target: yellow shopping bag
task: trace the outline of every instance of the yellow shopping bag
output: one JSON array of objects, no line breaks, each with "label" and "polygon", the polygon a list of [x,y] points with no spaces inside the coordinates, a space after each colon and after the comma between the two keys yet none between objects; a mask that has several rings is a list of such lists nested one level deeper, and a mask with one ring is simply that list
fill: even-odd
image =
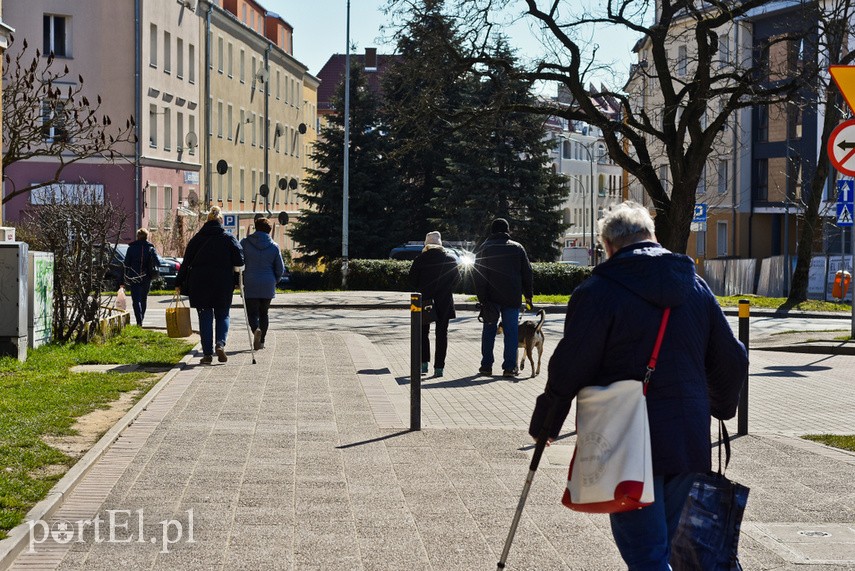
[{"label": "yellow shopping bag", "polygon": [[189,337],[192,333],[190,314],[190,308],[185,305],[177,294],[166,311],[166,317],[167,333],[170,338]]}]

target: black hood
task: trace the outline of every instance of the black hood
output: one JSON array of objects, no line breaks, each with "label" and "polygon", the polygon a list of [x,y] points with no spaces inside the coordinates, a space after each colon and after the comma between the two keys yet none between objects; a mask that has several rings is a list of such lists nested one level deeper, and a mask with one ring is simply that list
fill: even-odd
[{"label": "black hood", "polygon": [[221,235],[225,234],[225,229],[219,221],[215,220],[211,220],[206,222],[199,231],[198,234],[205,236],[210,236]]},{"label": "black hood", "polygon": [[593,270],[593,275],[609,279],[619,283],[652,304],[661,307],[675,307],[685,302],[694,287],[695,279],[695,270],[693,260],[685,255],[673,253],[654,242],[642,242],[622,248],[616,254]]}]

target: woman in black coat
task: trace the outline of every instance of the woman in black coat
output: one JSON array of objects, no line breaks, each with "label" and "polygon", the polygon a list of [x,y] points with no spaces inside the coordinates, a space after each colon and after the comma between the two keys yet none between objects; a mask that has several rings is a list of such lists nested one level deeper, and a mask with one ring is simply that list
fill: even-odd
[{"label": "woman in black coat", "polygon": [[[422,294],[423,307],[432,301],[436,316],[436,331],[435,376],[442,376],[447,352],[449,320],[456,317],[453,299],[453,290],[460,278],[457,260],[445,251],[442,245],[440,232],[435,231],[427,234],[424,249],[414,261],[409,274],[412,285]],[[423,315],[422,326],[422,355],[421,372],[424,374],[428,372],[430,358],[430,323]]]},{"label": "woman in black coat", "polygon": [[[208,214],[207,221],[195,236],[190,240],[185,251],[184,259],[176,279],[176,293],[189,290],[190,305],[198,310],[199,330],[203,352],[202,364],[212,363],[214,350],[220,363],[228,360],[225,349],[229,325],[229,312],[232,301],[235,284],[234,271],[244,265],[244,258],[242,249],[234,236],[225,232],[219,207],[213,206]],[[214,320],[216,324],[216,346],[213,340],[214,334]]]}]

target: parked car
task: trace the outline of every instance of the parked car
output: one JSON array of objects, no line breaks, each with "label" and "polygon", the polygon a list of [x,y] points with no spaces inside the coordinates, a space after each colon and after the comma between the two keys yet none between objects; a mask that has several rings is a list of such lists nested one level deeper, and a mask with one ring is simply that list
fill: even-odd
[{"label": "parked car", "polygon": [[180,270],[181,264],[178,259],[171,257],[165,257],[161,256],[160,258],[161,262],[158,270],[160,277],[164,280],[166,287],[171,288],[175,287],[178,271]]},{"label": "parked car", "polygon": [[[424,247],[424,242],[410,242],[406,244],[395,248],[390,251],[389,258],[397,260],[414,260],[422,251]],[[474,265],[475,253],[460,248],[452,247],[445,247],[446,251],[456,258],[458,265],[469,266]]]}]

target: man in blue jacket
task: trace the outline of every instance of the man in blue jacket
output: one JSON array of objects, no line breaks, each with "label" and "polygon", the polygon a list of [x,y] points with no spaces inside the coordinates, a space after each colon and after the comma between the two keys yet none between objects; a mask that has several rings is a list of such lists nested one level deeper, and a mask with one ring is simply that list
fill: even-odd
[{"label": "man in blue jacket", "polygon": [[142,326],[147,306],[147,297],[151,287],[152,279],[157,276],[160,260],[153,244],[148,241],[149,231],[145,228],[140,228],[137,232],[135,241],[130,243],[125,255],[123,281],[130,289],[133,310],[137,326]]},{"label": "man in blue jacket", "polygon": [[631,201],[613,207],[600,222],[600,237],[609,260],[595,267],[591,277],[575,290],[569,302],[562,339],[550,360],[546,390],[537,400],[529,431],[536,439],[542,432],[549,409],[556,407],[555,421],[547,428],[551,438],[557,437],[574,398],[582,387],[607,385],[616,380],[643,379],[665,307],[672,308],[656,366],[647,393],[654,480],[654,503],[642,509],[610,515],[612,531],[619,550],[630,570],[668,570],[671,540],[696,473],[704,473],[711,469],[710,438],[711,415],[722,420],[734,417],[741,387],[747,377],[748,361],[745,347],[735,338],[715,298],[706,283],[695,272],[693,261],[685,255],[672,253],[656,243],[653,220],[645,207]]},{"label": "man in blue jacket", "polygon": [[500,316],[504,330],[503,377],[516,377],[519,372],[517,364],[519,308],[524,295],[527,306],[531,309],[533,293],[533,277],[531,265],[524,247],[510,238],[508,221],[501,217],[492,222],[490,235],[476,253],[474,281],[478,300],[482,308],[481,316],[483,320],[481,348],[482,359],[479,374],[492,375],[493,351]]}]

